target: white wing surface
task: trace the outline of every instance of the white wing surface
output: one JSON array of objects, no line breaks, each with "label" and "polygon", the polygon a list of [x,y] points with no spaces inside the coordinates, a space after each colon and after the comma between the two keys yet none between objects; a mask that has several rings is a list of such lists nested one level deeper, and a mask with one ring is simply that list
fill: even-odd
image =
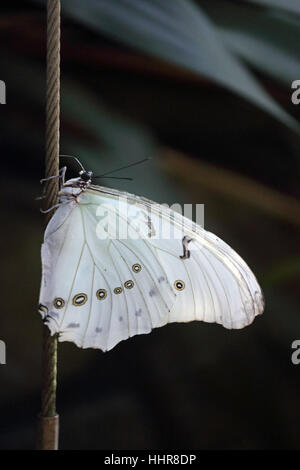
[{"label": "white wing surface", "polygon": [[251,323],[256,315],[262,313],[264,306],[263,295],[255,277],[241,257],[224,242],[187,219],[154,202],[123,192],[93,185],[74,200],[58,208],[48,225],[42,247],[42,262],[43,270],[40,297],[40,311],[52,334],[59,333],[59,341],[72,341],[82,348],[92,347],[109,350],[122,340],[137,334],[149,333],[152,329],[173,322],[185,322],[196,320],[219,323],[228,328],[241,328]]}]

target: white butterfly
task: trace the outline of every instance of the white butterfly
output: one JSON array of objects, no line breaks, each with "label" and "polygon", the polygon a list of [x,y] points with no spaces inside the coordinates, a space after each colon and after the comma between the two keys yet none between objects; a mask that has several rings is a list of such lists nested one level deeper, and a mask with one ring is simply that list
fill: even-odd
[{"label": "white butterfly", "polygon": [[[147,199],[106,187],[96,186],[91,183],[92,173],[82,170],[79,177],[64,181],[65,167],[61,171],[62,184],[59,194],[58,208],[47,226],[42,247],[42,276],[39,311],[52,334],[59,333],[59,341],[72,341],[82,348],[98,348],[104,351],[112,349],[119,342],[135,335],[148,333],[154,328],[173,322],[187,322],[195,320],[220,323],[227,328],[242,328],[252,322],[255,316],[263,312],[264,302],[262,291],[254,275],[240,256],[224,242],[183,216]],[[156,236],[171,232],[173,236]]]}]

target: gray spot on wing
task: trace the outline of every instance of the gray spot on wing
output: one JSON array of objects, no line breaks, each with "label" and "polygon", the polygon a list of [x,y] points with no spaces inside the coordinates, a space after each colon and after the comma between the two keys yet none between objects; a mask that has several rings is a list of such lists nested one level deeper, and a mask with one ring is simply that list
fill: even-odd
[{"label": "gray spot on wing", "polygon": [[80,324],[78,323],[71,323],[66,327],[69,328],[79,328],[80,326]]},{"label": "gray spot on wing", "polygon": [[137,317],[141,316],[142,312],[142,309],[141,308],[135,312],[135,316],[137,316]]},{"label": "gray spot on wing", "polygon": [[153,288],[149,291],[149,296],[152,297],[156,295],[156,290],[157,289]]}]

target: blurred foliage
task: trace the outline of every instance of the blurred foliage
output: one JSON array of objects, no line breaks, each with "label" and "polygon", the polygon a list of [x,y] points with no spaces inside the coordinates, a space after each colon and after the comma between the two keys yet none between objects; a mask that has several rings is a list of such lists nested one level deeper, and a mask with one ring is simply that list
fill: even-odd
[{"label": "blurred foliage", "polygon": [[117,0],[86,0],[83,9],[81,0],[64,0],[62,7],[64,12],[94,30],[99,31],[130,46],[184,67],[205,77],[217,83],[242,96],[278,118],[294,129],[299,132],[299,126],[263,89],[249,71],[224,45],[222,38],[205,13],[190,0],[173,0],[172,2],[163,0]]},{"label": "blurred foliage", "polygon": [[282,82],[286,87],[290,87],[292,81],[300,75],[299,62],[300,18],[288,15],[282,11],[272,10],[265,11],[264,9],[258,11],[251,5],[246,4],[237,6],[236,4],[228,2],[213,2],[206,0],[202,0],[201,5],[214,21],[218,28],[219,33],[226,46],[241,59],[257,70],[271,77]]},{"label": "blurred foliage", "polygon": [[[76,154],[85,166],[98,174],[151,155],[151,162],[119,174],[135,178],[132,183],[116,181],[116,186],[161,202],[205,203],[205,227],[225,239],[249,262],[265,290],[267,306],[265,314],[250,327],[240,331],[228,331],[217,326],[198,323],[172,325],[122,343],[107,355],[98,351],[80,350],[68,343],[59,346],[59,376],[58,409],[61,415],[61,448],[80,448],[299,448],[298,426],[300,414],[298,369],[290,362],[291,344],[300,332],[299,297],[299,107],[291,105],[290,81],[299,78],[299,6],[291,0],[232,1],[142,0],[63,0],[61,153]],[[7,366],[0,367],[1,448],[33,448],[35,417],[39,410],[41,323],[36,311],[40,274],[40,247],[43,225],[34,197],[40,193],[39,178],[43,175],[45,82],[45,12],[41,1],[3,1],[0,22],[1,77],[7,85],[7,105],[1,107],[0,133],[5,177],[2,184],[3,228],[2,280],[6,295],[0,318],[0,338],[7,342]]]}]

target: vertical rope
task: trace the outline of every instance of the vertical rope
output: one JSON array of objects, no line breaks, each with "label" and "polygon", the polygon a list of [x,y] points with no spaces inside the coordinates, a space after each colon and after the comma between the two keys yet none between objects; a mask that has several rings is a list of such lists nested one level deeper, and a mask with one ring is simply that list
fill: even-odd
[{"label": "vertical rope", "polygon": [[[47,0],[47,63],[46,92],[46,141],[45,174],[46,178],[54,175],[58,175],[59,169],[59,137],[60,115],[60,0]],[[44,450],[54,450],[58,448],[58,416],[56,412],[57,347],[57,340],[56,336],[51,336],[48,327],[44,326],[43,337],[43,355],[42,359],[43,375],[41,412],[39,419],[37,447]],[[46,183],[46,208],[49,208],[56,204],[59,185],[58,179],[52,179]],[[53,213],[49,213],[45,215],[45,222],[48,223]]]}]

